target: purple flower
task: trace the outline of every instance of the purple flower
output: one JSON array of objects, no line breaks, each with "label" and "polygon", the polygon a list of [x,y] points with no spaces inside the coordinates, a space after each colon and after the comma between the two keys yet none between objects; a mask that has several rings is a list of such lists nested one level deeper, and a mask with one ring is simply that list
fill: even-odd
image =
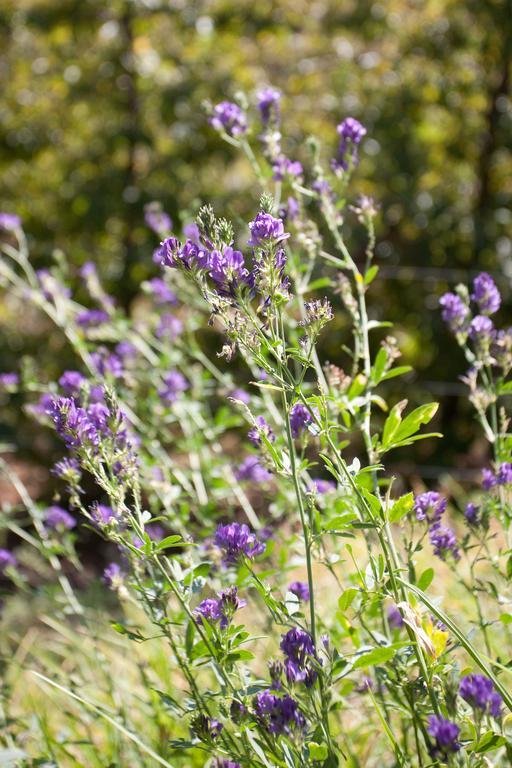
[{"label": "purple flower", "polygon": [[222,252],[216,249],[211,251],[209,261],[209,272],[211,277],[219,289],[224,293],[231,293],[242,285],[247,283],[249,274],[245,266],[243,254],[239,251],[235,250],[230,246],[225,246]]},{"label": "purple flower", "polygon": [[210,718],[203,714],[199,714],[193,719],[191,726],[192,731],[201,741],[210,742],[216,740],[220,734],[224,726],[217,720]]},{"label": "purple flower", "polygon": [[333,161],[332,164],[334,170],[348,170],[350,165],[356,165],[358,161],[358,147],[361,141],[367,132],[366,128],[355,118],[349,117],[337,126],[337,132],[340,137],[340,141],[336,157]]},{"label": "purple flower", "polygon": [[317,673],[310,661],[316,658],[315,650],[311,635],[305,631],[299,628],[291,628],[282,638],[280,645],[281,649],[285,655],[285,670],[288,683],[303,682],[309,687],[316,681]]},{"label": "purple flower", "polygon": [[273,431],[263,416],[258,416],[255,420],[256,424],[248,432],[248,438],[254,445],[259,446],[262,444],[262,435],[264,435],[269,442],[275,442],[275,436]]},{"label": "purple flower", "polygon": [[244,134],[247,130],[247,123],[245,114],[239,106],[232,102],[224,101],[214,107],[212,116],[210,117],[209,122],[217,131],[223,131],[233,138]]},{"label": "purple flower", "polygon": [[484,675],[470,674],[461,679],[459,687],[459,695],[473,707],[489,713],[496,718],[500,718],[501,710],[502,698],[494,689],[493,682]]},{"label": "purple flower", "polygon": [[448,326],[453,333],[463,332],[467,330],[468,319],[470,312],[469,308],[464,302],[461,297],[454,293],[448,292],[440,298],[439,303],[442,308],[442,316],[443,320]]},{"label": "purple flower", "polygon": [[183,233],[187,239],[191,241],[194,245],[200,246],[200,233],[197,224],[193,223],[187,223],[183,228]]},{"label": "purple flower", "polygon": [[127,341],[121,341],[116,345],[115,350],[116,354],[123,360],[134,359],[137,355],[137,349],[131,342]]},{"label": "purple flower", "polygon": [[79,462],[73,458],[65,458],[60,461],[56,462],[51,472],[56,476],[64,480],[73,485],[76,485],[80,480],[81,474]]},{"label": "purple flower", "polygon": [[447,500],[438,493],[429,491],[416,496],[413,508],[417,518],[420,521],[426,520],[429,526],[436,526],[439,522],[446,509],[447,504]]},{"label": "purple flower", "polygon": [[20,380],[18,374],[14,372],[8,372],[0,374],[0,390],[9,390],[15,388],[19,385]]},{"label": "purple flower", "polygon": [[300,162],[291,160],[284,155],[280,155],[273,161],[272,166],[274,172],[273,179],[276,181],[282,181],[287,177],[291,177],[298,178],[302,176],[303,172],[303,168]]},{"label": "purple flower", "polygon": [[289,238],[290,234],[285,232],[284,228],[284,224],[282,220],[274,217],[269,213],[259,212],[253,221],[249,223],[249,227],[251,235],[247,245],[252,247],[263,248],[279,243]]},{"label": "purple flower", "polygon": [[119,513],[114,511],[110,506],[97,503],[94,503],[90,509],[91,516],[96,523],[101,526],[110,525],[119,520],[120,517]]},{"label": "purple flower", "polygon": [[455,752],[460,749],[460,745],[457,741],[460,729],[456,724],[449,720],[437,715],[433,715],[429,717],[429,724],[427,730],[430,735],[435,741],[435,751],[445,754],[451,752]]},{"label": "purple flower", "polygon": [[114,562],[112,562],[104,569],[103,574],[103,581],[107,587],[115,590],[119,588],[123,583],[125,575],[120,565]]},{"label": "purple flower", "polygon": [[0,548],[0,574],[4,574],[7,568],[13,568],[17,567],[18,562],[16,556],[8,550],[4,548]]},{"label": "purple flower", "polygon": [[172,340],[176,339],[183,331],[183,322],[177,317],[170,313],[165,313],[160,316],[158,327],[155,332],[157,338],[161,338],[165,337]]},{"label": "purple flower", "polygon": [[217,599],[213,598],[208,598],[202,601],[194,610],[194,614],[205,619],[210,623],[220,622],[220,628],[225,629],[229,626],[235,612],[246,605],[246,600],[241,600],[238,596],[237,587],[231,587],[219,593]]},{"label": "purple flower", "polygon": [[488,468],[484,468],[482,471],[482,488],[487,491],[489,490],[497,484],[497,479],[493,472]]},{"label": "purple flower", "polygon": [[289,734],[296,729],[303,729],[305,726],[305,719],[300,710],[296,701],[287,694],[281,697],[267,689],[258,693],[254,700],[254,713],[263,727],[270,733],[274,735]]},{"label": "purple flower", "polygon": [[53,400],[50,409],[50,414],[58,434],[65,442],[68,447],[73,448],[79,448],[83,447],[95,449],[99,445],[100,439],[100,435],[95,424],[92,423],[85,408],[78,406],[73,398],[66,398],[62,397]]},{"label": "purple flower", "polygon": [[512,464],[508,462],[503,462],[498,468],[496,479],[498,485],[506,485],[512,483]]},{"label": "purple flower", "polygon": [[429,536],[430,542],[434,549],[434,554],[444,560],[450,555],[457,561],[460,557],[456,537],[452,529],[438,524],[437,527],[433,527],[430,529]]},{"label": "purple flower", "polygon": [[186,240],[184,244],[172,236],[162,242],[154,255],[154,261],[170,268],[183,268],[188,271],[195,269],[203,269],[209,267],[209,254],[203,249],[190,240]]},{"label": "purple flower", "polygon": [[47,528],[59,530],[60,529],[72,530],[76,525],[76,520],[68,511],[57,505],[53,505],[48,508],[45,514],[45,524]]},{"label": "purple flower", "polygon": [[21,219],[18,215],[6,212],[0,212],[0,229],[7,231],[14,231],[21,228]]},{"label": "purple flower", "polygon": [[166,233],[171,232],[173,224],[170,216],[162,210],[160,203],[156,202],[151,202],[144,206],[144,217],[146,225],[156,234],[160,237],[164,237]]},{"label": "purple flower", "polygon": [[288,591],[295,595],[300,601],[309,601],[310,595],[308,584],[300,581],[296,581],[291,583],[288,587]]},{"label": "purple flower", "polygon": [[233,761],[220,758],[216,758],[216,762],[213,764],[213,768],[241,768],[241,765],[238,763]]},{"label": "purple flower", "polygon": [[247,405],[250,401],[250,395],[241,388],[234,388],[229,395],[229,397],[238,400]]},{"label": "purple flower", "polygon": [[223,559],[226,564],[235,564],[243,558],[253,559],[263,553],[265,549],[265,544],[261,542],[246,524],[241,524],[235,522],[225,525],[219,525],[215,534],[215,543],[224,553]]},{"label": "purple flower", "polygon": [[298,201],[293,197],[288,197],[286,204],[282,206],[279,210],[279,216],[285,221],[292,221],[296,220],[298,216],[300,211],[300,207]]},{"label": "purple flower", "polygon": [[492,278],[485,272],[478,275],[473,282],[473,293],[471,297],[478,305],[481,314],[486,315],[491,315],[499,310],[501,303],[501,296]]},{"label": "purple flower", "polygon": [[88,328],[97,327],[109,321],[108,313],[100,309],[90,309],[79,313],[76,317],[77,325],[84,328]]},{"label": "purple flower", "polygon": [[78,371],[70,370],[64,372],[58,381],[58,383],[66,397],[77,397],[80,393],[82,385],[86,380],[84,376]]},{"label": "purple flower", "polygon": [[297,438],[302,431],[312,422],[312,417],[308,408],[299,402],[292,407],[289,417],[291,430],[293,438]]},{"label": "purple flower", "polygon": [[250,455],[239,465],[235,472],[235,476],[238,481],[251,481],[260,484],[267,482],[271,479],[272,475],[260,462],[257,456]]},{"label": "purple flower", "polygon": [[480,507],[471,502],[469,502],[466,506],[464,514],[467,524],[475,527],[479,525],[481,521],[480,512]]},{"label": "purple flower", "polygon": [[91,353],[91,362],[100,376],[105,377],[110,376],[114,378],[120,378],[123,376],[124,372],[122,361],[117,354],[111,353],[104,347],[99,347],[95,352]]},{"label": "purple flower", "polygon": [[472,320],[469,327],[469,337],[476,343],[484,343],[490,341],[494,334],[494,326],[492,320],[488,317],[484,315],[477,315]]},{"label": "purple flower", "polygon": [[176,295],[162,278],[155,277],[148,281],[147,288],[153,296],[156,303],[161,305],[166,304],[176,305],[177,299]]},{"label": "purple flower", "polygon": [[263,124],[266,125],[271,121],[276,122],[279,120],[281,93],[279,90],[272,87],[266,87],[257,92],[257,105],[260,112]]},{"label": "purple flower", "polygon": [[400,611],[396,605],[390,605],[387,610],[387,620],[390,628],[395,629],[399,629],[403,627],[404,622]]},{"label": "purple flower", "polygon": [[324,494],[331,492],[336,490],[336,483],[331,480],[320,478],[312,478],[313,486],[317,493]]},{"label": "purple flower", "polygon": [[163,401],[168,404],[176,402],[180,393],[184,392],[189,388],[189,384],[183,375],[178,371],[169,371],[163,378],[164,386],[159,390],[158,394]]}]

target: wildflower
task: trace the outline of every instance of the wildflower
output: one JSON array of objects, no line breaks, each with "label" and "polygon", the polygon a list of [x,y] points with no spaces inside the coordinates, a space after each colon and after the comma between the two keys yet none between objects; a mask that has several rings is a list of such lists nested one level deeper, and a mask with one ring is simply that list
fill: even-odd
[{"label": "wildflower", "polygon": [[271,479],[272,475],[259,461],[258,457],[250,455],[238,466],[235,475],[236,479],[240,481],[251,481],[260,484],[267,482]]},{"label": "wildflower", "polygon": [[310,634],[303,630],[298,628],[291,628],[282,638],[280,645],[281,649],[285,655],[285,671],[288,682],[304,682],[308,687],[313,684],[316,679],[317,674],[311,664],[311,659],[316,657],[315,650],[312,638]]},{"label": "wildflower", "polygon": [[512,463],[504,462],[498,468],[496,479],[498,485],[506,485],[512,483]]},{"label": "wildflower", "polygon": [[89,418],[88,414],[85,408],[78,406],[73,398],[66,398],[62,397],[52,401],[50,408],[50,414],[58,434],[70,448],[83,448],[81,447],[96,449],[100,442],[100,435],[96,427]]},{"label": "wildflower", "polygon": [[260,112],[263,124],[266,125],[270,122],[278,122],[280,110],[280,102],[282,94],[279,90],[272,87],[266,87],[257,92],[257,105]]},{"label": "wildflower", "polygon": [[242,702],[236,700],[232,700],[230,707],[230,716],[233,722],[238,723],[249,713],[246,707]]},{"label": "wildflower", "polygon": [[482,488],[487,491],[489,490],[497,484],[497,479],[493,472],[487,468],[482,469]]},{"label": "wildflower", "polygon": [[119,564],[112,562],[103,570],[103,581],[107,587],[114,590],[118,590],[123,584],[126,575]]},{"label": "wildflower", "polygon": [[7,391],[14,389],[19,385],[20,381],[18,374],[14,372],[7,372],[0,375],[0,390]]},{"label": "wildflower", "polygon": [[192,731],[201,741],[210,742],[216,740],[224,727],[220,722],[205,715],[199,713],[193,720],[191,726]]},{"label": "wildflower", "polygon": [[70,370],[64,372],[58,381],[58,383],[66,397],[77,397],[80,393],[83,384],[86,380],[84,376],[78,371]]},{"label": "wildflower", "polygon": [[444,754],[451,752],[455,752],[460,749],[460,745],[457,740],[460,730],[460,728],[453,722],[440,716],[434,715],[429,717],[429,724],[427,730],[430,735],[435,741],[435,751]]},{"label": "wildflower", "polygon": [[41,292],[47,301],[54,302],[59,299],[66,299],[71,297],[71,290],[60,282],[49,270],[41,269],[36,272],[36,276],[38,281]]},{"label": "wildflower", "polygon": [[18,215],[6,212],[0,212],[0,229],[12,232],[16,230],[21,228],[21,219]]},{"label": "wildflower", "polygon": [[312,337],[316,337],[328,322],[332,320],[334,316],[331,305],[327,298],[320,300],[314,300],[304,303],[305,313],[305,319],[299,323],[305,327],[307,333]]},{"label": "wildflower", "polygon": [[220,290],[224,293],[231,293],[241,286],[248,283],[249,272],[245,267],[243,254],[239,251],[235,250],[230,246],[225,246],[222,251],[214,250],[210,253],[209,264],[209,274]]},{"label": "wildflower", "polygon": [[366,693],[372,690],[376,686],[372,678],[368,676],[363,676],[357,686],[355,690],[359,693]]},{"label": "wildflower", "polygon": [[65,458],[55,463],[52,472],[55,476],[68,482],[71,486],[75,486],[79,483],[81,476],[80,466],[78,461],[73,458]]},{"label": "wildflower", "polygon": [[246,601],[239,599],[237,591],[237,587],[232,587],[219,593],[217,599],[213,598],[208,598],[202,601],[193,612],[198,617],[202,617],[210,623],[220,622],[220,629],[226,629],[229,625],[235,612],[246,605]]},{"label": "wildflower", "polygon": [[254,261],[253,270],[250,276],[249,281],[251,288],[259,293],[263,299],[260,309],[267,308],[271,302],[276,303],[281,303],[289,299],[289,279],[285,274],[285,269],[287,260],[285,252],[283,248],[278,248],[275,252],[269,251],[270,252],[261,251],[259,255],[255,257]]},{"label": "wildflower", "polygon": [[479,358],[487,358],[489,354],[489,350],[490,344],[495,335],[495,331],[493,323],[491,319],[484,315],[476,315],[473,319],[470,324],[468,333],[476,348]]},{"label": "wildflower", "polygon": [[241,524],[234,522],[226,525],[219,525],[215,534],[215,543],[224,553],[224,562],[227,564],[235,564],[245,557],[252,560],[255,557],[263,553],[265,549],[265,544],[261,542],[246,524]]},{"label": "wildflower", "polygon": [[494,686],[491,680],[484,675],[470,674],[461,679],[459,687],[459,695],[474,708],[478,709],[490,714],[496,718],[500,718],[502,700],[501,696],[494,690]]},{"label": "wildflower", "polygon": [[212,768],[241,768],[241,765],[239,763],[229,760],[218,758],[216,758],[216,762],[213,764]]},{"label": "wildflower", "polygon": [[455,534],[452,529],[441,525],[436,526],[438,527],[431,528],[429,535],[430,541],[434,549],[434,554],[444,560],[449,554],[457,561],[460,557]]},{"label": "wildflower", "polygon": [[242,136],[247,130],[247,123],[245,114],[237,104],[227,101],[223,101],[214,107],[212,116],[210,117],[209,121],[213,128],[218,131],[223,131],[232,137]]},{"label": "wildflower", "polygon": [[261,725],[270,733],[274,735],[289,734],[296,729],[303,729],[305,726],[305,719],[299,708],[298,704],[292,697],[287,694],[283,696],[273,693],[269,690],[259,691],[254,700],[254,712]]},{"label": "wildflower", "polygon": [[442,316],[443,320],[454,334],[467,331],[468,319],[470,312],[469,308],[459,295],[449,292],[440,297],[439,303],[442,308]]},{"label": "wildflower", "polygon": [[306,406],[299,402],[294,405],[290,411],[289,419],[292,435],[295,439],[306,427],[306,426],[312,422],[312,417],[310,412]]},{"label": "wildflower", "polygon": [[177,317],[170,313],[163,313],[160,318],[158,326],[156,330],[155,335],[159,338],[165,337],[171,340],[177,339],[176,338],[183,333],[183,322]]},{"label": "wildflower", "polygon": [[271,214],[260,211],[255,218],[249,225],[251,236],[248,242],[249,247],[263,248],[277,244],[289,238],[290,234],[285,232],[282,219],[274,218]]},{"label": "wildflower", "polygon": [[90,328],[97,327],[108,322],[109,318],[108,313],[100,309],[90,309],[79,313],[76,317],[76,324],[83,328]]},{"label": "wildflower", "polygon": [[166,233],[170,232],[173,226],[171,218],[167,213],[163,211],[161,204],[157,202],[152,202],[144,205],[144,217],[146,225],[156,234],[160,237],[164,237]]},{"label": "wildflower", "polygon": [[163,378],[164,386],[160,388],[158,393],[160,397],[165,403],[170,404],[176,402],[180,393],[184,392],[189,388],[189,384],[183,375],[178,371],[169,371]]},{"label": "wildflower", "polygon": [[13,568],[17,567],[18,563],[17,559],[13,553],[8,550],[4,548],[0,548],[0,575],[4,574],[7,568]]},{"label": "wildflower", "polygon": [[284,155],[280,155],[272,162],[272,166],[274,173],[273,180],[278,181],[282,181],[287,177],[299,178],[302,177],[303,169],[301,162],[291,160]]},{"label": "wildflower", "polygon": [[499,310],[501,303],[501,296],[493,280],[488,274],[484,272],[478,275],[473,282],[473,293],[471,297],[477,304],[482,315],[491,315]]},{"label": "wildflower", "polygon": [[399,629],[403,627],[404,623],[403,618],[400,611],[396,605],[390,605],[387,610],[387,620],[390,628],[395,629]]},{"label": "wildflower", "polygon": [[479,525],[481,521],[480,512],[480,507],[471,502],[469,502],[466,506],[464,514],[466,522],[471,526],[475,527]]},{"label": "wildflower", "polygon": [[168,304],[175,305],[177,302],[176,294],[172,291],[163,279],[156,277],[148,281],[145,285],[154,298],[156,303],[160,305]]},{"label": "wildflower", "polygon": [[279,211],[279,214],[283,221],[295,221],[298,216],[300,211],[300,207],[298,201],[293,197],[288,197],[286,204],[281,207]]},{"label": "wildflower", "polygon": [[183,226],[183,233],[187,239],[191,241],[195,246],[200,246],[200,234],[199,229],[196,223],[189,223]]},{"label": "wildflower", "polygon": [[111,525],[120,520],[120,514],[116,511],[113,510],[111,506],[95,503],[90,507],[90,514],[94,522],[101,526]]},{"label": "wildflower", "polygon": [[76,519],[66,510],[57,505],[53,505],[48,508],[45,514],[45,524],[47,528],[59,530],[65,530],[63,529],[72,530],[76,525]]},{"label": "wildflower", "polygon": [[310,595],[308,584],[300,581],[296,581],[291,583],[288,587],[288,591],[295,595],[300,601],[309,601]]},{"label": "wildflower", "polygon": [[207,267],[209,263],[209,255],[205,250],[194,243],[190,240],[186,240],[183,245],[175,237],[170,237],[163,241],[155,253],[154,259],[163,266],[174,268],[183,268],[188,271],[195,269],[203,269]]},{"label": "wildflower", "polygon": [[336,490],[336,483],[333,481],[321,478],[313,478],[312,481],[314,490],[321,494],[325,494]]},{"label": "wildflower", "polygon": [[250,395],[241,388],[234,388],[229,395],[229,397],[235,400],[238,400],[247,405],[250,401]]},{"label": "wildflower", "polygon": [[275,436],[273,431],[263,416],[258,416],[255,420],[255,425],[248,431],[248,438],[254,445],[259,446],[262,444],[262,434],[270,442],[275,442]]},{"label": "wildflower", "polygon": [[350,206],[350,210],[355,213],[360,223],[368,226],[378,213],[378,207],[372,197],[364,195],[360,195],[358,199],[358,204],[354,206]]},{"label": "wildflower", "polygon": [[350,166],[356,165],[358,161],[358,147],[361,141],[367,132],[366,128],[355,118],[349,117],[337,126],[337,134],[341,137],[336,157],[333,161],[332,164],[334,170],[348,170]]},{"label": "wildflower", "polygon": [[436,526],[439,522],[446,509],[447,504],[447,500],[438,493],[429,491],[421,494],[415,497],[413,509],[416,514],[417,520],[421,521],[426,520],[429,526]]},{"label": "wildflower", "polygon": [[117,354],[111,353],[104,347],[99,347],[95,352],[91,353],[91,361],[98,374],[102,377],[122,378],[124,371],[122,361]]}]

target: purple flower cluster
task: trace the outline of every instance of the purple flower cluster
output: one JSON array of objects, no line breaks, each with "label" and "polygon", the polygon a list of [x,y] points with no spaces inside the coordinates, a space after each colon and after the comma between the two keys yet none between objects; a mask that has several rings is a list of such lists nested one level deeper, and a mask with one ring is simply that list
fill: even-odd
[{"label": "purple flower cluster", "polygon": [[285,656],[285,660],[284,664],[286,676],[289,683],[304,682],[307,687],[311,686],[315,681],[317,677],[317,673],[312,662],[316,659],[315,649],[311,635],[307,632],[299,628],[291,628],[282,638],[280,647]]},{"label": "purple flower cluster", "polygon": [[282,181],[287,177],[300,179],[303,174],[303,167],[300,162],[291,160],[284,155],[279,155],[272,163],[273,173],[274,171],[273,178],[276,181]]},{"label": "purple flower cluster", "polygon": [[237,104],[229,101],[224,101],[214,106],[212,115],[209,120],[210,124],[218,131],[222,131],[233,137],[237,137],[243,135],[247,130],[247,123],[245,114]]},{"label": "purple flower cluster", "polygon": [[390,605],[387,610],[387,620],[390,628],[395,629],[402,629],[404,622],[400,611],[396,605]]},{"label": "purple flower cluster", "polygon": [[309,589],[308,584],[300,581],[293,581],[288,587],[288,591],[295,595],[299,600],[307,602],[310,598],[310,593]]},{"label": "purple flower cluster", "polygon": [[337,130],[340,140],[336,157],[332,162],[333,170],[348,170],[350,166],[356,165],[358,161],[358,148],[360,143],[367,132],[366,128],[355,118],[349,117],[337,126]]},{"label": "purple flower cluster", "polygon": [[471,296],[472,300],[478,305],[479,310],[482,315],[489,315],[493,314],[499,310],[501,303],[501,297],[494,280],[485,272],[480,274],[474,279],[473,286],[473,293]]},{"label": "purple flower cluster", "polygon": [[272,87],[265,87],[258,92],[256,96],[257,100],[257,106],[260,112],[261,118],[264,125],[267,125],[271,122],[276,123],[279,121],[280,111],[280,102],[282,94],[279,90]]},{"label": "purple flower cluster", "polygon": [[324,494],[329,493],[336,490],[336,483],[331,480],[320,478],[313,478],[312,480],[314,489],[317,493]]},{"label": "purple flower cluster", "polygon": [[223,728],[222,723],[203,714],[198,714],[191,723],[191,730],[201,741],[208,742],[215,741],[219,736]]},{"label": "purple flower cluster", "polygon": [[6,212],[0,212],[0,229],[7,231],[14,231],[21,228],[21,219],[18,215]]},{"label": "purple flower cluster", "polygon": [[470,501],[466,506],[464,514],[466,522],[470,526],[476,527],[480,525],[481,519],[480,512],[480,508]]},{"label": "purple flower cluster", "polygon": [[164,313],[160,316],[158,325],[156,329],[155,334],[159,339],[164,338],[174,340],[183,333],[183,322],[177,317],[170,313]]},{"label": "purple flower cluster", "polygon": [[97,327],[108,322],[109,320],[109,316],[107,312],[101,309],[89,309],[78,313],[76,317],[76,324],[85,329]]},{"label": "purple flower cluster", "polygon": [[15,388],[19,385],[20,380],[18,374],[14,372],[8,372],[0,374],[0,390],[9,390]]},{"label": "purple flower cluster", "polygon": [[470,314],[470,310],[459,295],[449,292],[441,297],[439,301],[442,311],[442,316],[443,320],[448,326],[453,333],[466,332],[468,325],[468,319]]},{"label": "purple flower cluster", "polygon": [[248,438],[254,445],[259,446],[262,444],[262,434],[270,442],[275,442],[275,436],[272,429],[263,416],[258,416],[255,420],[255,424],[248,432]]},{"label": "purple flower cluster", "polygon": [[163,376],[163,386],[159,389],[158,393],[163,402],[167,404],[171,404],[177,401],[179,394],[189,389],[189,384],[183,375],[178,371],[170,371]]},{"label": "purple flower cluster", "polygon": [[282,242],[290,237],[290,234],[285,232],[282,219],[276,218],[269,213],[259,212],[253,221],[249,223],[250,237],[247,245],[257,248],[267,248]]},{"label": "purple flower cluster", "polygon": [[429,734],[435,741],[435,753],[440,753],[444,755],[451,752],[455,752],[460,749],[460,745],[457,739],[461,729],[453,722],[441,716],[431,715],[429,719],[427,730]]},{"label": "purple flower cluster", "polygon": [[116,511],[113,510],[111,506],[98,503],[94,503],[90,509],[90,514],[94,522],[101,527],[112,524],[120,520],[120,514]]},{"label": "purple flower cluster", "polygon": [[224,553],[223,558],[224,564],[235,564],[244,558],[253,559],[263,553],[265,549],[265,544],[258,540],[257,536],[252,532],[246,524],[241,524],[235,522],[225,525],[219,525],[215,534],[215,543]]},{"label": "purple flower cluster", "polygon": [[235,476],[238,481],[246,481],[253,482],[257,484],[262,484],[268,482],[272,477],[271,473],[262,465],[257,456],[250,455],[240,464],[235,472]]},{"label": "purple flower cluster", "polygon": [[154,233],[160,237],[163,237],[172,230],[173,223],[169,215],[163,211],[159,202],[151,202],[144,206],[144,219],[146,224]]},{"label": "purple flower cluster", "polygon": [[153,296],[156,303],[161,305],[168,304],[175,305],[177,302],[176,294],[172,291],[163,279],[156,277],[150,280],[145,284],[146,288]]},{"label": "purple flower cluster", "polygon": [[103,583],[109,588],[115,590],[119,588],[123,583],[125,575],[120,565],[112,561],[103,571]]},{"label": "purple flower cluster", "polygon": [[261,725],[270,733],[274,735],[278,735],[285,734],[290,735],[295,729],[303,729],[306,723],[304,717],[299,708],[298,704],[292,697],[287,694],[283,696],[272,692],[267,689],[258,693],[255,698],[254,703],[254,712]]},{"label": "purple flower cluster", "polygon": [[306,406],[299,402],[294,405],[291,409],[289,418],[291,431],[294,438],[297,438],[312,421],[312,415]]},{"label": "purple flower cluster", "polygon": [[202,601],[193,612],[198,618],[203,617],[208,623],[213,623],[220,622],[220,628],[225,629],[229,626],[235,612],[246,605],[246,601],[239,598],[236,585],[220,592],[216,598],[208,598]]},{"label": "purple flower cluster", "polygon": [[479,709],[497,719],[501,716],[502,697],[494,689],[492,681],[484,675],[470,674],[461,679],[459,687],[459,695],[475,709]]},{"label": "purple flower cluster", "polygon": [[209,273],[220,292],[226,294],[231,294],[238,288],[243,285],[248,284],[249,273],[245,266],[243,254],[239,251],[234,249],[230,246],[225,246],[222,251],[218,250],[212,250],[209,256]]},{"label": "purple flower cluster", "polygon": [[51,505],[46,511],[44,518],[45,526],[50,529],[59,530],[72,530],[76,525],[76,520],[68,511],[57,505]]},{"label": "purple flower cluster", "polygon": [[503,462],[498,467],[496,474],[493,473],[491,469],[485,468],[482,471],[482,488],[487,491],[496,486],[500,486],[512,484],[512,463],[508,462]]},{"label": "purple flower cluster", "polygon": [[434,549],[434,553],[443,560],[450,554],[456,561],[460,558],[456,537],[452,529],[441,524],[442,516],[446,509],[447,503],[446,499],[436,492],[429,491],[418,495],[415,499],[413,509],[419,521],[426,521],[429,529],[429,536],[430,542]]},{"label": "purple flower cluster", "polygon": [[8,550],[4,548],[0,548],[0,574],[4,574],[7,568],[15,568],[18,563],[17,559],[13,553]]}]

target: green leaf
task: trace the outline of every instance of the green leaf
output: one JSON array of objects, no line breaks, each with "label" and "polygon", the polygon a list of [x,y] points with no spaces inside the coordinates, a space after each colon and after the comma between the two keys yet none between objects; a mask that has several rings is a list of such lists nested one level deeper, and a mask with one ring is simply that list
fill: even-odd
[{"label": "green leaf", "polygon": [[357,588],[348,588],[343,592],[338,601],[338,605],[339,609],[343,612],[347,610],[357,595],[359,591]]},{"label": "green leaf", "polygon": [[410,492],[399,498],[393,505],[389,513],[388,518],[391,523],[397,522],[405,516],[412,509],[414,502],[414,496],[412,492]]},{"label": "green leaf", "polygon": [[166,537],[160,541],[155,545],[155,551],[159,552],[175,547],[182,546],[186,545],[181,536],[176,534],[177,535],[171,535]]},{"label": "green leaf", "polygon": [[434,416],[438,409],[438,403],[433,402],[421,406],[413,410],[409,415],[405,417],[394,435],[394,441],[399,441],[407,438],[416,433],[422,424],[423,425],[429,423]]},{"label": "green leaf", "polygon": [[322,744],[318,744],[315,742],[311,742],[308,744],[309,758],[312,760],[320,761],[326,759],[328,755],[328,750],[327,746]]},{"label": "green leaf", "polygon": [[353,666],[353,669],[367,668],[368,667],[384,663],[393,658],[397,649],[391,646],[384,646],[382,647],[375,648],[368,652],[364,653],[358,657]]},{"label": "green leaf", "polygon": [[424,591],[429,587],[433,580],[436,571],[432,568],[427,568],[421,575],[417,583],[418,588]]},{"label": "green leaf", "polygon": [[507,743],[506,739],[501,735],[488,730],[487,732],[482,735],[477,744],[473,749],[474,754],[475,753],[481,754],[495,750]]},{"label": "green leaf", "polygon": [[377,275],[380,268],[376,265],[372,265],[367,271],[364,276],[364,283],[366,286],[370,285]]},{"label": "green leaf", "polygon": [[381,381],[385,381],[405,374],[410,372],[413,368],[407,365],[402,366],[398,366],[393,368],[388,371],[381,377]]},{"label": "green leaf", "polygon": [[404,400],[398,403],[391,409],[390,413],[385,422],[382,437],[382,444],[384,448],[389,445],[390,445],[401,423],[402,419],[401,415],[408,401]]}]

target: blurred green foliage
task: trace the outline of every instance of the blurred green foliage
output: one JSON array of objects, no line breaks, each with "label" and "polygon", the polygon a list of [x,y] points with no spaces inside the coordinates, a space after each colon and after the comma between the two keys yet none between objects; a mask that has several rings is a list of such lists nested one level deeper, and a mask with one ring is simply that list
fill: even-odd
[{"label": "blurred green foliage", "polygon": [[[143,222],[143,203],[159,198],[176,221],[191,218],[200,201],[211,201],[228,216],[252,216],[259,196],[248,167],[208,128],[203,107],[204,100],[217,101],[271,82],[283,91],[288,154],[305,159],[305,139],[311,132],[321,137],[327,157],[335,149],[335,126],[345,115],[354,115],[369,128],[354,189],[375,196],[381,207],[377,252],[382,278],[376,312],[395,321],[407,361],[422,371],[423,381],[454,382],[462,367],[439,321],[436,297],[452,283],[483,267],[497,273],[502,288],[509,282],[512,247],[512,170],[510,78],[512,37],[512,3],[508,0],[392,0],[376,2],[365,0],[129,0],[5,0],[0,9],[0,210],[16,211],[22,216],[38,266],[47,264],[55,248],[64,250],[73,264],[96,260],[118,299],[128,305],[140,280],[155,271],[149,256],[156,241]],[[21,338],[8,313],[0,319],[5,371],[14,365],[21,351],[33,351],[40,343],[41,327]],[[463,450],[472,434],[465,419],[457,421],[451,437]],[[49,341],[47,358],[60,354],[59,342]],[[445,422],[451,421],[454,398],[445,403]],[[326,350],[339,349],[338,341],[331,339]],[[442,384],[433,396],[447,394]]]}]

